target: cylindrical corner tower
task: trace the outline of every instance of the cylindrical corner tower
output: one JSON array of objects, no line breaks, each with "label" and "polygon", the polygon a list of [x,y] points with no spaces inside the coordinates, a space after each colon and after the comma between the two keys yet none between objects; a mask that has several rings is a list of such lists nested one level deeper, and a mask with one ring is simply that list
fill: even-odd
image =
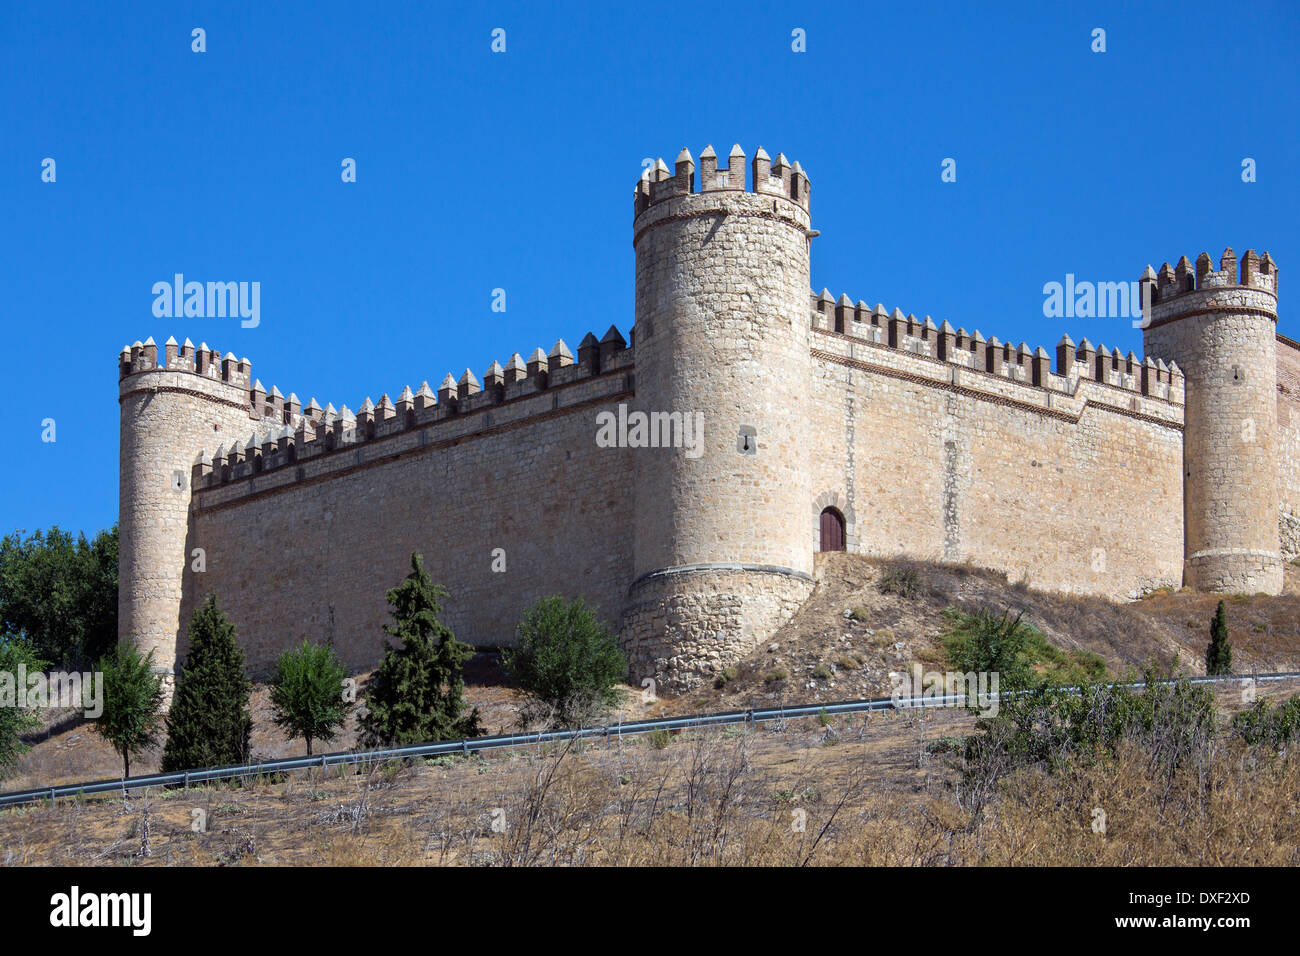
[{"label": "cylindrical corner tower", "polygon": [[695,192],[695,165],[686,149],[677,157],[675,174],[661,161],[641,179],[635,194],[636,295],[634,341],[635,412],[647,415],[653,439],[656,421],[702,424],[699,444],[655,442],[635,450],[636,497],[633,582],[623,632],[634,679],[652,677],[672,691],[696,685],[762,641],[789,619],[811,592],[813,563],[808,403],[811,384],[809,297],[809,183],[801,168],[779,155],[774,164],[761,148],[752,162],[753,186],[747,191],[743,151],[736,145],[722,171],[710,146],[700,156],[700,192]]},{"label": "cylindrical corner tower", "polygon": [[250,427],[249,365],[201,346],[197,352],[188,340],[182,348],[169,338],[161,364],[152,338],[123,350],[119,361],[120,441],[119,560],[118,640],[154,653],[155,672],[163,675],[168,702],[171,696],[178,643],[186,624],[180,618],[184,586],[196,575],[191,570],[190,509],[195,459],[201,452],[245,435]]},{"label": "cylindrical corner tower", "polygon": [[1178,363],[1186,377],[1184,447],[1185,583],[1200,591],[1280,594],[1283,580],[1279,526],[1276,366],[1277,270],[1269,255],[1247,251],[1241,260],[1239,281],[1236,256],[1229,247],[1215,271],[1208,253],[1200,254],[1194,268],[1184,256],[1174,270],[1165,262],[1157,277],[1149,267],[1143,278],[1144,296],[1150,303],[1143,336],[1147,355]]}]

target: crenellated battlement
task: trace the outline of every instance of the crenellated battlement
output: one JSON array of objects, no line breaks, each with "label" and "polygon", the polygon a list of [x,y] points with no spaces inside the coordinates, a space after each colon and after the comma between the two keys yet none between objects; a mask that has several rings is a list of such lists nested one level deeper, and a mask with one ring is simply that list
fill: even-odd
[{"label": "crenellated battlement", "polygon": [[119,381],[133,375],[154,371],[176,371],[187,372],[235,386],[249,387],[251,376],[251,365],[247,358],[239,359],[229,352],[223,357],[220,352],[202,343],[196,348],[188,337],[180,346],[172,336],[164,344],[163,361],[159,363],[157,346],[151,335],[147,340],[123,347],[119,355]]},{"label": "crenellated battlement", "polygon": [[1186,256],[1181,257],[1173,268],[1166,261],[1157,273],[1149,264],[1141,277],[1143,301],[1152,304],[1165,303],[1188,292],[1237,287],[1256,289],[1277,295],[1277,268],[1267,251],[1260,257],[1250,249],[1238,260],[1232,248],[1227,247],[1221,257],[1218,270],[1214,269],[1210,255],[1203,251],[1197,258],[1194,266]]},{"label": "crenellated battlement", "polygon": [[551,388],[604,371],[631,365],[627,342],[613,324],[599,341],[589,332],[579,344],[577,360],[561,338],[548,353],[536,348],[527,364],[516,351],[503,367],[494,360],[480,382],[468,368],[458,379],[449,373],[435,395],[426,380],[416,393],[405,387],[395,404],[385,393],[377,406],[367,396],[355,416],[345,405],[337,412],[331,402],[323,410],[313,396],[304,407],[295,392],[285,397],[275,385],[268,392],[259,379],[252,379],[250,360],[226,356],[202,343],[196,348],[188,338],[180,346],[169,336],[160,362],[154,338],[125,347],[119,355],[119,383],[135,375],[161,371],[187,373],[240,390],[260,448],[262,437],[286,428],[306,444],[321,438],[332,448],[336,435],[356,433],[363,440],[393,429],[385,423],[397,418],[406,421],[419,412],[421,420],[439,420]]},{"label": "crenellated battlement", "polygon": [[1079,381],[1089,381],[1180,404],[1184,388],[1183,375],[1177,364],[1150,357],[1141,360],[1131,349],[1127,355],[1104,344],[1094,345],[1085,337],[1077,344],[1066,334],[1056,344],[1053,357],[1044,347],[1031,348],[1025,341],[1017,345],[992,337],[986,339],[978,329],[970,333],[945,321],[938,326],[929,315],[920,319],[897,308],[889,313],[880,302],[873,308],[860,299],[856,303],[843,293],[837,300],[826,288],[820,294],[810,293],[813,329],[841,334],[886,348],[910,353],[1046,389],[1073,394]]},{"label": "crenellated battlement", "polygon": [[[774,162],[760,145],[751,163],[750,192],[759,195],[779,197],[797,205],[805,211],[809,211],[810,189],[808,177],[797,161],[791,164],[781,152]],[[671,172],[662,158],[643,172],[634,192],[634,217],[655,205],[673,198],[696,194],[695,163],[688,149],[682,148]],[[717,155],[710,144],[701,152],[699,171],[699,194],[727,191],[746,192],[745,151],[736,143],[730,152],[726,165],[719,169]]]},{"label": "crenellated battlement", "polygon": [[[494,360],[480,379],[467,367],[458,378],[449,372],[435,392],[425,380],[416,391],[404,386],[396,401],[384,392],[377,404],[367,395],[354,414],[346,404],[336,411],[332,403],[322,409],[313,397],[303,408],[295,395],[283,400],[276,389],[268,396],[257,381],[250,389],[250,409],[264,409],[250,433],[197,454],[193,462],[193,487],[201,491],[334,453],[469,416],[581,382],[609,372],[632,369],[632,352],[617,327],[612,325],[599,341],[591,332],[581,340],[576,358],[562,338],[546,354],[538,347],[527,362],[516,351],[503,367]],[[493,424],[487,416],[467,432]]]}]

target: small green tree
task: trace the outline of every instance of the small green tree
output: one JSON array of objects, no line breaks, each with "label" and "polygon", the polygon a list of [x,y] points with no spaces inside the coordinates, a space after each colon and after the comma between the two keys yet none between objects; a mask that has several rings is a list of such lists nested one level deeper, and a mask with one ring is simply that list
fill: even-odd
[{"label": "small green tree", "polygon": [[627,661],[614,636],[599,621],[581,597],[569,603],[557,594],[538,600],[526,610],[517,628],[517,645],[502,651],[502,665],[505,671],[522,686],[537,705],[524,715],[525,721],[539,710],[549,711],[555,723],[570,724],[588,719],[617,701],[619,684],[627,674]]},{"label": "small green tree", "polygon": [[236,640],[236,630],[218,608],[215,595],[210,595],[195,612],[188,631],[190,648],[180,673],[172,706],[167,718],[167,739],[162,759],[162,771],[167,772],[186,769],[240,764],[248,758],[251,718],[248,707],[252,686],[246,673],[244,655]]},{"label": "small green tree", "polygon": [[305,740],[307,755],[312,755],[313,740],[332,741],[344,722],[351,705],[343,699],[342,686],[346,673],[333,648],[327,645],[311,644],[305,640],[300,647],[286,651],[279,657],[271,681],[271,698],[274,722],[291,737],[301,737]]},{"label": "small green tree", "polygon": [[1232,649],[1228,639],[1228,631],[1226,619],[1225,603],[1221,600],[1218,604],[1211,626],[1211,639],[1206,652],[1206,672],[1208,676],[1223,676],[1232,674]]},{"label": "small green tree", "polygon": [[405,745],[474,736],[480,733],[478,708],[466,712],[462,667],[474,652],[473,647],[457,641],[448,627],[439,619],[447,590],[433,584],[423,567],[420,553],[411,553],[411,572],[398,586],[386,592],[394,623],[385,627],[386,632],[400,641],[398,647],[385,641],[385,655],[377,672],[367,684],[365,699],[366,711],[359,722],[363,746]]},{"label": "small green tree", "polygon": [[143,655],[136,647],[119,645],[95,665],[103,680],[103,712],[95,722],[96,731],[111,743],[124,762],[124,778],[130,777],[130,756],[158,743],[162,722],[161,708],[164,696],[161,677],[153,672],[153,651]]},{"label": "small green tree", "polygon": [[15,637],[0,637],[0,777],[9,773],[20,755],[30,749],[21,739],[22,735],[42,727],[42,719],[35,709],[28,707],[19,707],[19,667],[24,667],[27,673],[39,671],[47,665],[36,656],[28,642]]}]

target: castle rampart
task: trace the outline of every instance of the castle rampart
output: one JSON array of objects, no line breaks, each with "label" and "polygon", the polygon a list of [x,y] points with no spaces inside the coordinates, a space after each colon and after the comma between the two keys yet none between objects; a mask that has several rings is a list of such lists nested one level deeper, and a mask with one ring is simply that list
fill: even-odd
[{"label": "castle rampart", "polygon": [[[154,649],[165,672],[185,653],[184,625],[197,602],[214,592],[242,636],[253,672],[264,677],[279,652],[303,639],[332,641],[351,669],[373,667],[385,641],[386,591],[401,579],[413,549],[448,592],[446,621],[473,645],[510,644],[522,609],[544,594],[584,595],[621,634],[636,680],[651,676],[668,691],[701,683],[769,636],[799,608],[813,587],[813,555],[822,547],[986,565],[1043,588],[1124,599],[1184,582],[1212,590],[1275,590],[1282,565],[1300,550],[1300,346],[1276,334],[1276,267],[1268,256],[1225,257],[1216,271],[1204,257],[1143,275],[1146,305],[1145,357],[1064,335],[1049,350],[810,289],[810,186],[801,166],[759,150],[749,164],[738,145],[722,169],[707,148],[698,166],[684,149],[671,172],[661,159],[638,183],[634,194],[635,325],[631,348],[616,329],[498,363],[360,403],[355,412],[263,387],[247,360],[187,342],[135,343],[118,356],[122,419],[120,635]],[[700,425],[685,448],[679,442],[601,442],[599,421],[636,413]]]}]

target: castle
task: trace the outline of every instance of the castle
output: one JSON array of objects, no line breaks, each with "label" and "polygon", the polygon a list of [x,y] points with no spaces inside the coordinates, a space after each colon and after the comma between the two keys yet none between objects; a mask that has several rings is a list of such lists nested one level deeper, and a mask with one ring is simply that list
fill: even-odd
[{"label": "castle", "polygon": [[[810,595],[819,550],[984,564],[1043,588],[1129,599],[1159,587],[1278,593],[1284,564],[1300,551],[1300,345],[1277,335],[1277,269],[1267,254],[1202,256],[1142,274],[1145,358],[1063,336],[1055,354],[810,289],[810,186],[802,167],[758,149],[747,185],[744,153],[737,145],[721,169],[713,149],[652,167],[634,188],[635,316],[631,346],[613,326],[603,335],[490,364],[480,381],[471,371],[348,410],[264,389],[246,360],[190,343],[141,341],[121,351],[120,636],[152,650],[168,675],[182,655],[191,611],[211,591],[237,627],[254,674],[265,674],[280,651],[304,639],[332,641],[347,666],[366,670],[379,660],[388,613],[384,592],[405,576],[413,549],[450,593],[445,618],[459,638],[479,646],[509,643],[523,608],[543,594],[583,595],[620,634],[636,681],[653,676],[667,690],[693,687],[774,633]],[[598,422],[640,414],[665,441],[597,442]],[[695,453],[668,439],[670,429],[697,416],[703,427]]]}]

